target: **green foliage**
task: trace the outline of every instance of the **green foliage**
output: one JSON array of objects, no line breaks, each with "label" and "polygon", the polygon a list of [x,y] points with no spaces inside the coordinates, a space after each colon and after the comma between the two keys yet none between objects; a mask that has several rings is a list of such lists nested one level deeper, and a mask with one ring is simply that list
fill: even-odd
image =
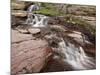
[{"label": "green foliage", "polygon": [[47,3],[42,3],[41,5],[41,9],[37,11],[36,12],[36,13],[43,14],[51,16],[59,16],[64,15],[66,14],[60,13],[57,11],[58,9],[55,4]]},{"label": "green foliage", "polygon": [[91,25],[87,22],[86,21],[79,18],[75,18],[73,15],[67,15],[66,17],[66,21],[70,23],[73,23],[74,25],[78,25],[78,26],[88,30],[92,33],[91,34],[95,36],[96,32],[96,27],[92,25]]},{"label": "green foliage", "polygon": [[[95,37],[96,31],[96,27],[91,25],[84,20],[79,18],[74,17],[75,15],[68,13],[70,14],[65,14],[57,11],[58,8],[57,8],[55,4],[47,3],[42,3],[41,5],[41,9],[35,12],[37,13],[44,14],[50,16],[64,16],[67,18],[63,21],[73,23],[74,25],[78,25],[78,26],[88,30],[92,33],[90,34],[93,34]],[[87,7],[82,7],[83,9],[80,9],[83,11],[87,13],[88,14],[91,13],[92,10],[85,9]],[[71,7],[71,5],[66,6],[69,7]],[[92,12],[95,13],[95,10]],[[91,8],[91,9],[95,9],[93,8],[95,7]],[[90,14],[90,15],[91,15],[92,14]]]},{"label": "green foliage", "polygon": [[38,11],[35,12],[38,13],[47,15],[54,16],[58,14],[54,9],[51,9],[45,8],[44,7]]}]

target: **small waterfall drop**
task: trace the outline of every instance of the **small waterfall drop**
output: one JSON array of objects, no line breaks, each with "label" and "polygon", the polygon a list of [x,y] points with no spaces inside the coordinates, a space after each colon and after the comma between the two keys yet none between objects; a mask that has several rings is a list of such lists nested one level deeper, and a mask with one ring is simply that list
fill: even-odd
[{"label": "small waterfall drop", "polygon": [[28,13],[32,13],[32,12],[40,9],[38,5],[30,5],[28,9],[27,10]]},{"label": "small waterfall drop", "polygon": [[[65,63],[69,65],[70,65],[71,68],[75,70],[82,70],[91,69],[95,68],[95,61],[94,63],[95,60],[91,57],[87,56],[87,55],[84,51],[84,50],[81,46],[77,47],[73,44],[69,42],[68,41],[66,46],[66,43],[62,37],[60,37],[61,41],[58,43],[58,47],[57,50],[58,50],[60,55],[62,55],[64,56],[60,58],[63,60],[64,64]],[[38,14],[34,14],[33,11],[39,10],[39,7],[35,6],[36,5],[31,5],[28,9],[28,13],[26,23],[27,25],[31,25],[33,27],[47,27],[48,25],[48,20],[50,18],[44,15]],[[58,54],[58,59],[60,57]]]},{"label": "small waterfall drop", "polygon": [[58,48],[62,55],[63,53],[64,56],[63,61],[70,65],[72,68],[72,69],[77,70],[81,70],[90,69],[94,68],[95,64],[96,63],[94,63],[92,58],[87,56],[82,47],[75,47],[73,44],[69,43],[68,42],[68,47],[66,44],[64,40],[63,39],[63,38],[60,39],[62,40],[59,44],[59,48]]},{"label": "small waterfall drop", "polygon": [[33,11],[39,10],[39,6],[35,5],[31,5],[28,9],[27,13],[28,11],[27,16],[26,24],[28,25],[31,25],[33,27],[46,27],[48,24],[48,17],[44,15],[38,14],[33,14]]},{"label": "small waterfall drop", "polygon": [[[40,14],[34,14],[35,18],[34,20],[36,20],[34,21],[35,22],[34,24],[33,27],[46,27],[48,25],[48,17],[44,16],[44,15],[40,15]],[[36,21],[36,22],[35,21]]]}]

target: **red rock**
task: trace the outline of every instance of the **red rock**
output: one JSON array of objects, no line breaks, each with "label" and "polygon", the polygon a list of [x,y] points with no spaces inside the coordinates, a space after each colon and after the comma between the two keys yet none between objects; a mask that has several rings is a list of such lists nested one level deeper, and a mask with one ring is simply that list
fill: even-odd
[{"label": "red rock", "polygon": [[96,54],[96,49],[95,45],[86,44],[83,48],[84,48],[85,52],[90,53],[88,54],[92,54],[92,56],[95,56]]},{"label": "red rock", "polygon": [[[30,35],[24,34],[26,35],[22,34],[21,34],[16,31],[12,31],[12,36],[13,40],[12,43],[13,41],[11,48],[11,71],[12,75],[21,74],[32,73],[36,72],[40,72],[40,71],[44,66],[46,63],[46,62],[51,55],[51,49],[48,45],[48,44],[45,40],[37,39],[39,40],[34,40],[30,39],[31,37]],[[21,39],[23,38],[26,40]],[[22,41],[20,42],[17,41]],[[20,38],[19,36],[20,34]]]},{"label": "red rock", "polygon": [[40,29],[36,28],[32,29],[33,28],[27,30],[32,34],[36,34],[40,33]]},{"label": "red rock", "polygon": [[18,29],[19,32],[25,34],[30,33],[25,29]]},{"label": "red rock", "polygon": [[12,30],[12,40],[11,38],[12,43],[17,42],[19,42],[32,39],[35,38],[31,36],[33,35],[28,34],[22,34],[15,30]]}]

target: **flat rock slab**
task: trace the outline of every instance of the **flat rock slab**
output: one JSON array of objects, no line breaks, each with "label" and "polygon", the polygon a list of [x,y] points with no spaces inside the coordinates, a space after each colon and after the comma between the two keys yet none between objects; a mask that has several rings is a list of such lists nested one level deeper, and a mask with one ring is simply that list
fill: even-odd
[{"label": "flat rock slab", "polygon": [[13,15],[16,17],[26,17],[27,16],[27,12],[26,11],[18,10],[15,11],[14,9],[12,12],[12,16]]},{"label": "flat rock slab", "polygon": [[19,32],[24,34],[29,33],[28,30],[24,29],[18,29]]},{"label": "flat rock slab", "polygon": [[53,29],[60,31],[64,31],[63,32],[67,31],[63,26],[57,25],[51,25],[50,27]]},{"label": "flat rock slab", "polygon": [[20,43],[16,43],[12,44],[11,49],[11,69],[12,75],[21,74],[32,73],[36,72],[40,72],[40,71],[44,66],[45,65],[48,58],[51,54],[51,49],[48,45],[48,43],[44,40],[27,40],[29,41],[24,41]]},{"label": "flat rock slab", "polygon": [[16,30],[12,30],[11,32],[12,32],[11,38],[12,36],[11,42],[14,43],[15,43],[28,40],[34,39],[34,37],[30,34],[24,34],[20,33]]},{"label": "flat rock slab", "polygon": [[73,32],[66,34],[70,37],[74,39],[72,40],[74,40],[78,43],[82,45],[84,45],[84,41],[85,41],[87,40],[83,39],[83,35],[80,33],[82,32],[74,31]]},{"label": "flat rock slab", "polygon": [[31,29],[33,28],[27,30],[32,34],[36,34],[40,33],[40,29],[36,28]]},{"label": "flat rock slab", "polygon": [[82,33],[77,31],[73,31],[73,33],[75,33],[81,35]]},{"label": "flat rock slab", "polygon": [[75,38],[82,38],[82,34],[81,36],[80,34],[75,32],[76,33],[69,33],[68,36]]}]

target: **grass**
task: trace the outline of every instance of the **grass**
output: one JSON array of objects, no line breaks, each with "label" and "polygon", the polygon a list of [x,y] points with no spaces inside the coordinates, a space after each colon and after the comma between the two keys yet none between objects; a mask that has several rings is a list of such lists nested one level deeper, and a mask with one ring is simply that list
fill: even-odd
[{"label": "grass", "polygon": [[66,14],[61,13],[60,11],[60,14],[57,10],[57,9],[54,4],[48,3],[42,3],[40,10],[36,11],[36,13],[43,14],[50,16],[61,16]]},{"label": "grass", "polygon": [[54,10],[56,9],[48,9],[43,7],[43,8],[38,11],[36,11],[36,13],[45,14],[45,15],[54,16],[58,15],[57,11]]},{"label": "grass", "polygon": [[[60,14],[57,10],[57,9],[54,4],[48,3],[42,3],[41,5],[41,9],[35,12],[35,13],[42,14],[50,16],[63,16],[67,18],[64,20],[65,22],[74,23],[74,25],[78,25],[78,26],[88,30],[92,33],[90,34],[93,34],[95,37],[96,31],[96,27],[91,25],[84,20],[83,20],[79,18],[75,18],[73,14],[65,14],[60,12]],[[85,12],[89,15],[90,14],[91,16],[91,12],[94,16],[95,14],[94,15],[95,11],[94,9],[93,14],[90,10],[86,9],[85,8],[84,6],[81,10]],[[92,9],[93,9],[93,8],[92,7]]]},{"label": "grass", "polygon": [[[57,12],[57,11],[56,7],[52,4],[48,3],[43,3],[45,4],[41,5],[41,9],[37,11],[36,12],[36,13],[43,14],[50,16],[63,16],[67,18],[63,21],[67,22],[75,24],[73,25],[78,25],[78,26],[88,30],[92,33],[91,34],[95,36],[96,32],[96,27],[91,25],[84,20],[83,20],[79,18],[74,17],[74,15],[72,14],[66,14]],[[86,12],[87,12],[84,8],[83,10]]]},{"label": "grass", "polygon": [[75,18],[73,15],[67,15],[66,18],[66,22],[73,23],[74,25],[78,25],[78,26],[88,30],[92,33],[91,34],[95,36],[96,32],[96,27],[91,25],[87,22],[86,21],[79,18]]}]

